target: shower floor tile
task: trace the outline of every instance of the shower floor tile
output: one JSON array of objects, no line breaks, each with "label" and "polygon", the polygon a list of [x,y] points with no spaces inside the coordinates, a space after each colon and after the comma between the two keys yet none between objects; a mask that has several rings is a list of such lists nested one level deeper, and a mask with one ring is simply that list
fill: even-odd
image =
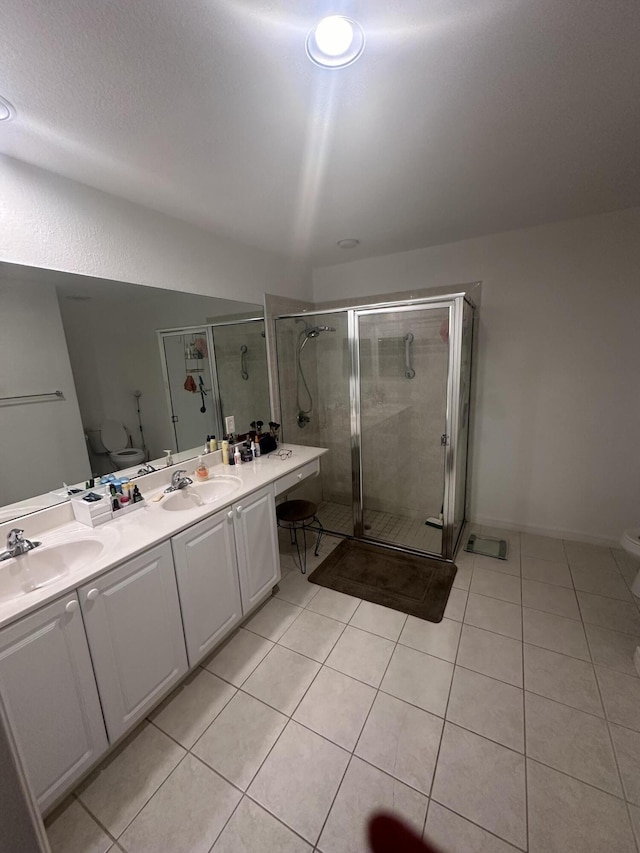
[{"label": "shower floor tile", "polygon": [[[365,511],[365,532],[367,536],[394,544],[432,553],[440,553],[442,548],[442,532],[425,524],[423,520],[418,520],[399,515],[376,511]],[[327,501],[319,503],[317,514],[324,527],[328,531],[344,535],[353,535],[353,515],[351,506]]]}]

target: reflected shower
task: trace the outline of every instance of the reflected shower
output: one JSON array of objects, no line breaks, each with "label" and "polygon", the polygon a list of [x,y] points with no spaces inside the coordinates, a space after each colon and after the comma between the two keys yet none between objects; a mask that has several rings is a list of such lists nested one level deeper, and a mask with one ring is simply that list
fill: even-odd
[{"label": "reflected shower", "polygon": [[[298,344],[296,352],[296,404],[298,411],[296,420],[299,428],[304,428],[310,421],[310,417],[313,411],[313,398],[304,373],[301,361],[301,354],[308,340],[319,337],[321,333],[326,331],[335,332],[335,327],[324,325],[309,326],[303,318],[296,318],[296,322],[304,323],[304,327],[299,334],[298,339]],[[308,399],[308,408],[305,409],[301,403],[300,398],[301,384]]]}]

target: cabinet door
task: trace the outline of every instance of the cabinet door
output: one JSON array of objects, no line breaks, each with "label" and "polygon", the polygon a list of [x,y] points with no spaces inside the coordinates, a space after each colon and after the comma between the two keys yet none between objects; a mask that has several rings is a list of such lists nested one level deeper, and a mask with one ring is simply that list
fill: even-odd
[{"label": "cabinet door", "polygon": [[106,735],[79,604],[75,593],[71,593],[0,631],[0,689],[7,708],[15,738],[20,747],[31,786],[40,806],[43,811],[93,764],[108,747]]},{"label": "cabinet door", "polygon": [[112,743],[138,721],[187,670],[186,652],[170,543],[165,542],[80,588],[79,595],[109,738]]},{"label": "cabinet door", "polygon": [[189,662],[190,667],[195,666],[242,618],[232,511],[222,511],[172,538],[172,546]]},{"label": "cabinet door", "polygon": [[233,505],[240,584],[243,610],[245,615],[258,603],[279,580],[281,575],[280,568],[273,486],[271,485],[248,496],[246,500]]}]

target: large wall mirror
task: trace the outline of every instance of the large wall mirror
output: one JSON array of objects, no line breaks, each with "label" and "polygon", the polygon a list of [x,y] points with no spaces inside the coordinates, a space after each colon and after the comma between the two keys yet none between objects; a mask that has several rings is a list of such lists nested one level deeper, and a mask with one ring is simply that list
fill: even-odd
[{"label": "large wall mirror", "polygon": [[170,448],[180,461],[198,455],[208,434],[223,435],[225,417],[234,416],[236,433],[248,432],[251,421],[270,420],[263,306],[10,264],[0,264],[0,523],[67,500],[65,486],[118,470],[134,473],[146,462],[158,463]]}]

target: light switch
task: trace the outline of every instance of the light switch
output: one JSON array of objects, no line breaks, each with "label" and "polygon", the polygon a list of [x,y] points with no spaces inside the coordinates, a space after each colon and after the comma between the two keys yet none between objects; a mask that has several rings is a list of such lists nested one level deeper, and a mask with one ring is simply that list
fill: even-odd
[{"label": "light switch", "polygon": [[229,416],[225,418],[226,433],[229,434],[235,433],[235,416]]}]

